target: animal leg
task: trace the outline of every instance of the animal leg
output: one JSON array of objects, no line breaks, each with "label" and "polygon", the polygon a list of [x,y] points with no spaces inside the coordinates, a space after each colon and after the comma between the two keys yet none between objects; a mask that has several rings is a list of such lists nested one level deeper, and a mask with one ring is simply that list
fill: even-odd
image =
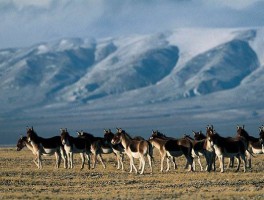
[{"label": "animal leg", "polygon": [[176,162],[175,157],[170,158],[172,159],[172,163],[173,163],[174,170],[178,169]]},{"label": "animal leg", "polygon": [[152,164],[152,159],[150,155],[147,155],[148,159],[151,172],[151,175],[153,171]]},{"label": "animal leg", "polygon": [[55,152],[56,166],[56,168],[59,168],[61,160],[61,156],[59,152]]},{"label": "animal leg", "polygon": [[69,157],[70,163],[70,167],[72,170],[73,166],[73,154],[74,153],[70,152],[70,159]]},{"label": "animal leg", "polygon": [[145,164],[145,160],[143,155],[141,155],[140,158],[140,163],[142,164],[142,168],[140,174],[143,174],[144,172]]},{"label": "animal leg", "polygon": [[[195,170],[196,172],[196,167],[195,160],[193,160],[193,164],[192,164],[194,172]],[[188,167],[188,162],[187,162],[185,167],[185,169],[187,165]]]},{"label": "animal leg", "polygon": [[85,159],[84,153],[80,153],[81,159],[82,160],[81,169],[85,168],[84,167]]},{"label": "animal leg", "polygon": [[246,172],[246,168],[247,164],[246,162],[247,162],[245,154],[242,154],[241,157],[243,162],[244,172]]},{"label": "animal leg", "polygon": [[[167,155],[163,153],[163,155],[161,152],[161,167],[160,172],[163,172],[163,168],[164,160],[166,156]],[[168,166],[167,164],[167,171],[169,167]]]},{"label": "animal leg", "polygon": [[134,164],[134,160],[132,156],[130,158],[130,173],[131,173],[133,168],[134,168],[136,175],[137,173],[137,169]]},{"label": "animal leg", "polygon": [[142,163],[140,158],[139,161],[139,166],[138,170],[140,171],[142,168]]},{"label": "animal leg", "polygon": [[219,156],[218,156],[220,164],[221,173],[225,172],[224,171],[224,159],[223,155]]},{"label": "animal leg", "polygon": [[97,159],[97,155],[96,151],[93,155],[93,164],[92,169],[94,169],[96,165]]},{"label": "animal leg", "polygon": [[167,156],[166,158],[167,162],[167,167],[166,171],[169,171],[170,169],[170,159],[169,158],[171,157]]},{"label": "animal leg", "polygon": [[64,162],[64,167],[66,170],[67,166],[67,156],[63,148],[61,146],[60,151],[60,153],[62,158]]},{"label": "animal leg", "polygon": [[89,171],[90,169],[90,164],[91,166],[90,159],[90,154],[88,153],[86,153],[87,162]]},{"label": "animal leg", "polygon": [[123,158],[124,160],[124,154],[121,154],[120,157],[120,162],[122,171],[124,171]]},{"label": "animal leg", "polygon": [[106,167],[106,166],[104,162],[101,154],[98,154],[100,162],[102,163],[104,170]]},{"label": "animal leg", "polygon": [[236,156],[237,161],[238,163],[236,171],[237,173],[239,170],[241,161],[239,156]]},{"label": "animal leg", "polygon": [[252,169],[252,158],[251,154],[247,151],[246,152],[246,156],[248,164],[248,168],[251,169]]},{"label": "animal leg", "polygon": [[[198,156],[198,162],[200,166],[201,171],[203,171],[204,170],[202,165],[201,162],[200,156]],[[195,170],[195,169],[194,168],[194,170]]]}]

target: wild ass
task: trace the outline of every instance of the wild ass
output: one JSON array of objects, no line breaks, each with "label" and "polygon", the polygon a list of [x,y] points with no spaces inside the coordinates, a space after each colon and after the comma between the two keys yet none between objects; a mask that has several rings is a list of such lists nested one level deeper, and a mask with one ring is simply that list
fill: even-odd
[{"label": "wild ass", "polygon": [[18,141],[17,144],[17,151],[21,151],[24,147],[26,147],[32,152],[35,157],[35,159],[33,159],[34,165],[35,163],[38,168],[38,164],[36,155],[34,150],[33,147],[29,141],[28,143],[27,137],[23,136],[25,137],[21,136]]},{"label": "wild ass", "polygon": [[91,144],[90,150],[93,155],[93,163],[92,168],[95,168],[97,161],[97,157],[99,157],[99,159],[103,166],[103,168],[106,168],[106,166],[104,162],[101,154],[108,154],[113,153],[113,150],[111,146],[111,143],[108,143],[104,138],[100,137],[96,137],[89,133],[82,131],[78,132],[77,130],[78,137],[81,138],[85,139],[87,142]]},{"label": "wild ass", "polygon": [[44,155],[54,155],[55,153],[56,161],[56,166],[58,169],[61,161],[61,157],[63,158],[64,162],[64,168],[68,167],[67,166],[65,154],[61,141],[59,136],[57,136],[49,138],[43,138],[38,136],[34,130],[32,126],[31,128],[27,128],[27,140],[30,144],[32,147],[32,151],[35,156],[36,154],[36,157],[37,165],[39,169],[42,168],[42,161],[41,156]]},{"label": "wild ass", "polygon": [[164,146],[168,157],[178,157],[182,155],[184,155],[186,159],[187,163],[185,168],[189,166],[189,171],[194,171],[193,168],[193,164],[192,149],[193,147],[191,142],[187,139],[182,138],[180,139],[173,139],[175,138],[167,140]]},{"label": "wild ass", "polygon": [[152,163],[153,150],[151,145],[148,141],[144,140],[136,140],[131,138],[130,135],[120,128],[117,128],[117,132],[111,142],[113,145],[121,143],[124,147],[126,153],[130,159],[130,170],[129,172],[131,173],[134,167],[135,172],[137,173],[138,171],[134,164],[134,158],[139,158],[140,162],[141,170],[140,174],[144,174],[145,164],[145,158],[143,157],[147,156],[148,158],[150,169],[152,174]]},{"label": "wild ass", "polygon": [[[207,171],[211,171],[212,167],[212,163],[214,155],[214,153],[213,148],[210,148],[208,144],[206,139],[201,139],[197,136],[203,136],[202,132],[197,132],[193,131],[193,133],[195,137],[200,139],[201,140],[194,139],[188,135],[184,135],[184,139],[188,139],[192,144],[193,148],[192,149],[192,156],[193,158],[197,158],[199,166],[201,171],[204,171],[203,166],[202,166],[200,157],[203,156],[205,157],[206,161],[206,169]],[[195,171],[195,161],[193,161],[193,168]]]},{"label": "wild ass", "polygon": [[[163,134],[156,130],[157,131],[152,131],[152,134],[148,141],[156,148],[159,150],[161,158],[161,167],[160,171],[163,172],[164,160],[166,156],[167,160],[167,167],[166,171],[169,171],[170,167],[170,162],[169,164],[170,159],[171,158],[167,156],[167,153],[165,148],[165,144],[168,140],[173,139],[168,137],[167,137]],[[172,157],[172,160],[174,167],[175,170],[177,167],[175,160],[175,157]]]},{"label": "wild ass", "polygon": [[242,158],[244,166],[244,172],[246,172],[246,162],[245,153],[247,148],[246,141],[242,138],[225,138],[221,136],[212,129],[214,128],[208,128],[207,131],[207,140],[211,146],[214,150],[219,160],[220,164],[221,173],[225,172],[224,171],[224,157],[236,157],[238,161],[238,165],[236,171],[236,172],[239,171],[240,165],[240,157]]},{"label": "wild ass", "polygon": [[[247,143],[247,149],[248,151],[246,153],[248,163],[248,167],[251,168],[252,168],[252,153],[255,154],[262,154],[263,152],[262,144],[261,143],[259,139],[249,135],[247,131],[245,130],[244,125],[242,126],[237,126],[237,137],[244,137]],[[260,127],[260,134],[262,130]]]},{"label": "wild ass", "polygon": [[117,144],[115,144],[115,145],[111,143],[111,142],[114,137],[114,133],[109,129],[108,130],[104,129],[104,138],[107,142],[107,143],[111,145],[112,148],[115,155],[116,155],[117,165],[117,169],[120,169],[120,165],[121,167],[122,172],[124,169],[123,163],[124,155],[124,148],[122,144],[121,143]]},{"label": "wild ass", "polygon": [[73,154],[76,153],[80,153],[80,154],[82,160],[81,169],[85,168],[84,167],[85,159],[85,155],[86,155],[88,162],[88,169],[90,169],[90,152],[91,154],[90,148],[91,144],[84,139],[82,138],[77,138],[70,136],[67,130],[68,129],[60,129],[61,131],[61,136],[60,138],[66,152],[67,157],[68,161],[68,168],[73,168]]}]

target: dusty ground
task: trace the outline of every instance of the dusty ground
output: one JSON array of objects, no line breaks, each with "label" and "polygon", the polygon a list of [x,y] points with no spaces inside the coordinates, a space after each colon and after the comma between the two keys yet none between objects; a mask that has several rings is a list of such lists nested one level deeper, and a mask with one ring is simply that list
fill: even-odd
[{"label": "dusty ground", "polygon": [[70,170],[61,168],[55,170],[55,157],[44,158],[43,163],[43,169],[39,170],[32,161],[33,157],[32,153],[25,149],[19,152],[15,148],[0,148],[0,199],[101,199],[198,199],[264,199],[264,155],[258,155],[253,160],[253,169],[245,173],[241,171],[235,174],[235,169],[227,169],[225,173],[215,172],[188,172],[183,169],[185,161],[183,157],[176,159],[180,169],[164,173],[159,173],[160,165],[160,160],[159,155],[155,151],[155,161],[153,174],[149,174],[149,169],[147,164],[145,175],[128,174],[128,160],[126,156],[125,163],[126,172],[117,171],[114,165],[115,161],[113,155],[103,155],[108,169],[103,169],[101,164],[98,164],[96,169],[88,170],[86,165],[84,170],[80,170],[80,156],[75,154],[75,168]]}]

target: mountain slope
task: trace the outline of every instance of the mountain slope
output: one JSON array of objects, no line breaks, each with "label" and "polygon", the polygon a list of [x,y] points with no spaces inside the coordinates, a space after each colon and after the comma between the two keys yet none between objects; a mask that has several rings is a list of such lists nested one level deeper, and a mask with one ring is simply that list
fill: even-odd
[{"label": "mountain slope", "polygon": [[[140,119],[155,119],[170,118],[169,122],[160,120],[155,123],[167,123],[174,124],[172,117],[180,117],[181,124],[192,116],[194,121],[201,119],[218,119],[227,114],[235,116],[231,119],[243,119],[242,115],[248,112],[251,119],[259,119],[264,116],[262,95],[264,91],[261,85],[264,79],[264,28],[259,28],[250,29],[180,29],[153,35],[136,35],[127,37],[109,38],[99,40],[74,38],[61,40],[48,43],[41,43],[27,48],[7,49],[0,50],[0,101],[1,119],[5,127],[10,124],[10,119],[29,120],[47,118],[44,123],[56,123],[58,119],[70,124],[74,124],[73,119],[78,122],[88,118],[99,121],[132,119],[136,121]],[[209,114],[213,109],[214,115]]]}]

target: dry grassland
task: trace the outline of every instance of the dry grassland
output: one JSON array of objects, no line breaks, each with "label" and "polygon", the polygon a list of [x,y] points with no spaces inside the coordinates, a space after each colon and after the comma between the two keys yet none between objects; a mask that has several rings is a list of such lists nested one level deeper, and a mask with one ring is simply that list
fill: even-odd
[{"label": "dry grassland", "polygon": [[[216,172],[187,172],[184,168],[185,161],[183,157],[177,159],[179,169],[164,173],[159,173],[160,165],[160,157],[155,149],[155,155],[154,172],[150,175],[148,165],[146,165],[145,175],[130,174],[126,172],[117,171],[114,165],[116,163],[112,154],[103,156],[106,162],[107,167],[104,171],[100,162],[95,169],[89,171],[86,165],[84,170],[80,170],[80,156],[75,154],[75,165],[74,169],[63,169],[62,165],[60,169],[55,169],[55,159],[53,156],[44,158],[43,163],[43,169],[39,170],[32,161],[33,157],[32,153],[25,149],[19,152],[15,148],[0,148],[0,199],[264,199],[264,155],[259,155],[253,159],[253,169],[245,173],[241,172],[235,173],[235,169],[227,169],[225,173]],[[125,169],[128,170],[129,164],[128,158],[125,156]]]}]

